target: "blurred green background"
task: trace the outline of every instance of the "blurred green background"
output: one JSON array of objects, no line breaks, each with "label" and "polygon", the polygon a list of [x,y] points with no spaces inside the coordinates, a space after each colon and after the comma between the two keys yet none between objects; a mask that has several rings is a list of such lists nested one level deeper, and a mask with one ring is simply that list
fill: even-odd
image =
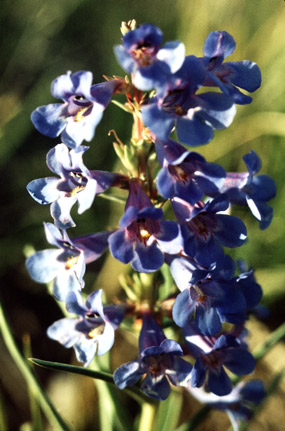
[{"label": "blurred green background", "polygon": [[[282,322],[285,301],[284,230],[285,189],[284,180],[285,136],[285,31],[285,2],[281,0],[107,0],[103,2],[94,0],[1,0],[0,23],[1,60],[0,65],[0,106],[1,230],[0,253],[1,300],[20,347],[24,334],[30,334],[33,356],[48,360],[67,362],[73,359],[73,353],[47,339],[45,332],[48,325],[62,316],[59,308],[48,295],[44,286],[33,283],[27,275],[24,264],[24,248],[29,245],[39,250],[47,247],[42,227],[43,221],[51,221],[48,207],[38,205],[26,192],[26,184],[33,179],[51,175],[45,164],[45,155],[50,148],[59,142],[40,135],[30,121],[30,114],[38,106],[54,102],[50,94],[50,84],[53,79],[67,71],[92,70],[95,82],[102,82],[102,75],[124,75],[113,54],[113,45],[120,43],[120,22],[135,18],[138,23],[153,23],[161,28],[167,40],[180,39],[186,44],[186,53],[201,56],[204,40],[211,30],[225,30],[232,34],[237,43],[237,48],[230,60],[254,60],[261,68],[263,79],[262,87],[253,96],[252,105],[239,107],[231,128],[216,133],[210,145],[198,149],[208,160],[220,163],[229,171],[244,171],[242,156],[252,149],[260,155],[263,164],[262,172],[273,177],[277,185],[278,195],[272,202],[275,214],[272,224],[266,231],[260,231],[257,223],[247,211],[239,210],[234,213],[243,216],[249,232],[249,242],[235,253],[236,257],[243,257],[256,270],[257,278],[264,290],[264,302],[272,313],[264,323],[253,322],[251,340],[254,345]],[[92,384],[78,378],[37,370],[40,379],[49,390],[64,416],[68,418],[75,429],[92,431],[98,429],[96,409],[96,395]],[[8,430],[18,430],[22,424],[30,421],[29,403],[25,383],[10,358],[1,339],[0,344],[0,390],[9,425]],[[124,143],[130,138],[131,124],[128,116],[111,104],[105,112],[89,151],[87,165],[91,169],[111,170],[116,161],[108,131],[113,128]],[[78,224],[71,236],[99,231],[117,223],[124,208],[97,197],[93,207],[79,218],[75,211],[73,215]],[[87,288],[93,285],[104,288],[111,295],[118,287],[117,275],[123,268],[106,257],[92,265],[86,276]],[[285,417],[281,407],[285,389],[281,387],[257,420],[259,430],[284,430]],[[257,370],[268,382],[273,372],[284,366],[284,349],[279,350]],[[218,413],[201,430],[228,429],[228,420]],[[62,397],[62,385],[66,391]]]}]

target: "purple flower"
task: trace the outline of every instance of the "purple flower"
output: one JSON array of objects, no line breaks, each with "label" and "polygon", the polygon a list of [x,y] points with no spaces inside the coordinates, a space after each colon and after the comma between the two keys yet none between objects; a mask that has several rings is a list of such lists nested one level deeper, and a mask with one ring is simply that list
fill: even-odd
[{"label": "purple flower", "polygon": [[87,298],[85,305],[79,292],[71,292],[67,295],[66,302],[66,307],[69,312],[78,315],[80,318],[64,318],[55,322],[48,328],[47,333],[50,338],[59,342],[67,348],[73,347],[75,351],[78,361],[83,362],[85,367],[90,364],[95,354],[102,355],[109,351],[113,345],[114,341],[114,331],[119,325],[124,315],[125,308],[120,306],[109,306],[103,307],[102,302],[102,296],[103,290],[101,289],[90,294]]},{"label": "purple flower", "polygon": [[253,414],[253,410],[266,396],[264,385],[260,380],[251,380],[246,382],[241,382],[235,386],[231,392],[227,395],[222,396],[218,396],[212,393],[207,392],[202,388],[192,388],[189,384],[188,390],[197,400],[208,405],[213,409],[223,410],[227,413],[231,421],[234,431],[240,431],[240,426],[242,421],[249,421]]},{"label": "purple flower", "polygon": [[273,208],[267,204],[267,201],[273,198],[276,194],[276,187],[273,179],[266,175],[261,175],[253,176],[261,169],[261,161],[257,154],[252,149],[250,153],[245,155],[243,159],[248,169],[248,172],[234,173],[229,173],[227,174],[223,185],[220,190],[220,193],[227,193],[230,202],[240,205],[247,205],[255,218],[259,221],[260,229],[265,229],[270,225],[273,215]]},{"label": "purple flower", "polygon": [[222,246],[232,248],[237,247],[242,245],[246,239],[247,235],[246,227],[239,217],[219,213],[228,209],[229,201],[226,194],[222,194],[205,204],[201,200],[192,206],[187,202],[179,198],[173,198],[172,203],[176,216],[181,225],[181,230],[183,241],[183,246],[185,253],[194,258],[197,263],[207,267],[223,257],[224,252]]},{"label": "purple flower", "polygon": [[65,230],[61,232],[57,227],[50,223],[44,224],[47,241],[52,245],[56,246],[57,248],[48,249],[34,253],[26,261],[26,266],[31,277],[36,281],[40,283],[47,283],[53,280],[53,295],[60,301],[65,301],[67,294],[72,291],[77,292],[81,290],[84,286],[83,276],[85,272],[85,264],[94,261],[100,257],[107,247],[107,239],[111,232],[98,233],[70,239]]},{"label": "purple flower", "polygon": [[167,81],[167,92],[163,97],[158,94],[156,97],[151,98],[147,104],[143,105],[141,109],[143,122],[155,135],[159,139],[163,141],[167,141],[175,125],[178,138],[183,144],[194,146],[205,144],[209,142],[213,137],[213,129],[224,129],[230,125],[236,112],[235,104],[232,98],[226,95],[212,92],[208,92],[200,94],[195,94],[198,89],[202,86],[205,79],[205,71],[200,61],[194,56],[187,56],[182,67]]},{"label": "purple flower", "polygon": [[188,285],[176,298],[173,308],[173,320],[179,327],[184,327],[190,323],[193,316],[195,316],[196,325],[203,334],[212,336],[218,333],[222,330],[222,323],[226,321],[233,323],[240,323],[244,321],[246,317],[245,313],[246,307],[246,302],[243,293],[236,287],[236,280],[233,276],[235,270],[234,263],[229,256],[225,256],[221,265],[213,265],[211,270],[207,271],[198,269],[192,271],[192,277],[188,279]]},{"label": "purple flower", "polygon": [[130,182],[130,189],[125,212],[120,221],[120,229],[110,235],[109,240],[110,251],[115,258],[126,264],[130,262],[132,266],[136,271],[143,272],[153,272],[160,268],[164,262],[164,253],[168,253],[173,254],[178,253],[181,248],[178,224],[172,221],[163,221],[163,211],[153,206],[150,200],[138,184],[134,182]]},{"label": "purple flower", "polygon": [[123,38],[121,46],[117,45],[114,49],[117,59],[125,71],[133,75],[133,84],[139,89],[145,91],[153,89],[154,87],[163,91],[165,87],[167,76],[177,71],[181,67],[184,60],[185,52],[185,46],[180,42],[176,41],[168,42],[161,48],[163,37],[160,29],[152,25],[144,24],[126,33]]},{"label": "purple flower", "polygon": [[236,44],[232,36],[225,31],[214,31],[209,34],[204,45],[204,55],[202,61],[206,69],[206,79],[204,85],[207,86],[218,86],[224,93],[234,97],[235,103],[240,104],[247,104],[251,102],[252,98],[242,93],[237,87],[245,90],[249,92],[253,92],[259,88],[261,84],[261,73],[259,67],[253,62],[247,60],[230,62],[223,62],[225,57],[229,56],[235,50]]},{"label": "purple flower", "polygon": [[113,94],[121,85],[121,81],[116,79],[98,84],[92,85],[92,72],[80,71],[73,74],[69,71],[65,75],[61,75],[52,82],[51,89],[51,93],[53,97],[63,100],[64,103],[55,103],[39,107],[32,113],[31,120],[38,131],[45,135],[53,138],[61,135],[62,142],[72,148],[79,146],[84,140],[91,141],[95,133],[95,129],[102,117],[104,110],[109,103]]},{"label": "purple flower", "polygon": [[140,336],[140,350],[139,359],[124,364],[115,370],[114,375],[115,384],[122,390],[127,386],[134,385],[142,376],[146,375],[141,386],[141,390],[147,395],[158,400],[165,400],[168,396],[171,390],[170,383],[176,386],[186,386],[190,377],[190,373],[192,369],[192,365],[182,359],[183,353],[179,344],[175,341],[166,339],[162,330],[151,313],[148,313],[143,315],[143,324]]},{"label": "purple flower", "polygon": [[155,147],[158,159],[162,167],[157,176],[157,187],[160,194],[167,199],[175,197],[179,197],[187,201],[192,205],[203,198],[204,194],[211,195],[219,190],[223,183],[223,179],[227,175],[222,167],[214,163],[207,163],[205,159],[199,154],[195,152],[189,152],[180,144],[170,139],[165,142],[156,139]]},{"label": "purple flower", "polygon": [[91,207],[96,194],[101,193],[112,185],[119,184],[122,175],[99,171],[89,171],[85,166],[81,157],[89,147],[81,146],[70,151],[64,144],[58,144],[47,153],[47,164],[50,170],[60,176],[60,178],[54,177],[41,178],[32,181],[28,184],[27,189],[33,198],[41,204],[47,204],[51,203],[51,214],[54,219],[56,226],[61,229],[65,229],[76,226],[70,214],[70,210],[75,203],[78,202],[78,213],[81,214]]},{"label": "purple flower", "polygon": [[189,351],[196,359],[191,375],[191,387],[201,387],[206,381],[206,388],[215,394],[221,396],[229,394],[232,389],[232,382],[225,370],[224,366],[230,371],[237,375],[243,375],[251,373],[254,369],[255,365],[255,360],[249,351],[242,345],[238,339],[231,335],[222,335],[215,339],[214,337],[209,338],[199,336],[199,331],[195,331],[194,327],[188,326],[185,330],[185,337]]},{"label": "purple flower", "polygon": [[240,289],[246,301],[246,306],[247,310],[254,311],[256,307],[261,299],[262,295],[262,290],[260,285],[256,281],[254,274],[254,270],[248,269],[244,262],[238,260],[238,268],[242,271],[236,279],[236,285],[238,289]]},{"label": "purple flower", "polygon": [[181,252],[179,255],[171,255],[165,254],[165,262],[169,265],[172,276],[176,284],[180,291],[183,291],[189,287],[191,279],[193,275],[193,272],[199,268],[202,269],[195,261],[188,256],[184,255],[183,256]]}]

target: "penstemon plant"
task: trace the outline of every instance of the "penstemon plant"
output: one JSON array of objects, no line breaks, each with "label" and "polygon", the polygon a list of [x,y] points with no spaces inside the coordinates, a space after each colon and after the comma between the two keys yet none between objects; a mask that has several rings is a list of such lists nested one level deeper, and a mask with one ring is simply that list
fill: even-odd
[{"label": "penstemon plant", "polygon": [[[252,61],[224,61],[233,52],[236,45],[232,36],[224,31],[211,31],[204,44],[203,57],[186,56],[184,44],[176,40],[164,44],[161,29],[149,24],[138,26],[134,20],[122,24],[122,43],[114,48],[115,56],[127,75],[123,77],[106,77],[104,82],[92,84],[92,73],[87,71],[69,72],[53,80],[51,90],[52,96],[63,101],[39,107],[32,114],[32,121],[37,130],[47,136],[61,141],[47,153],[47,165],[54,176],[32,180],[27,187],[30,194],[40,204],[49,204],[53,223],[44,223],[47,242],[53,247],[30,255],[25,263],[31,277],[39,283],[51,283],[53,296],[61,303],[66,315],[47,328],[47,336],[68,348],[74,347],[77,359],[86,368],[81,368],[34,359],[34,363],[91,376],[115,385],[143,404],[139,430],[159,429],[157,402],[167,400],[176,392],[189,394],[207,406],[227,412],[235,431],[252,416],[254,408],[265,396],[264,383],[255,379],[240,381],[240,376],[252,374],[256,360],[248,349],[245,325],[250,315],[258,313],[262,291],[254,276],[254,270],[241,261],[236,262],[224,251],[242,246],[247,239],[247,230],[243,220],[230,213],[236,205],[247,206],[263,231],[272,221],[273,211],[267,202],[276,194],[274,181],[266,175],[260,175],[261,162],[254,150],[242,157],[246,167],[244,172],[226,172],[222,166],[208,161],[192,148],[210,143],[215,131],[230,127],[238,105],[250,104],[253,99],[242,91],[253,92],[261,86],[260,68]],[[110,172],[90,169],[82,162],[88,147],[82,143],[92,141],[97,126],[111,101],[133,118],[132,135],[128,143],[122,143],[115,132],[114,149],[123,166],[123,172]],[[78,205],[78,215],[89,209],[97,194],[112,199],[109,188],[120,188],[125,194],[125,211],[115,228],[77,237],[68,234],[75,223],[70,213],[73,206]],[[84,276],[87,264],[97,260],[108,249],[115,259],[127,265],[128,269],[120,279],[122,291],[113,304],[103,305],[103,289],[98,289],[84,296]],[[104,355],[113,347],[116,329],[132,331],[138,338],[138,356],[126,364],[120,357],[121,364],[112,374],[92,369],[93,357]],[[182,405],[177,402],[172,408],[177,418],[176,425],[164,429],[194,430],[198,419],[179,420]],[[124,98],[122,102],[112,98],[117,95]]]}]

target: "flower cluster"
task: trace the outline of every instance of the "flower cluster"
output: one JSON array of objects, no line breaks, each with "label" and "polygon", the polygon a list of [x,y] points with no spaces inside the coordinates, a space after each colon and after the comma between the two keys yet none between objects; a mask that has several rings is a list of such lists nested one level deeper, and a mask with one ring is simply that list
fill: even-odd
[{"label": "flower cluster", "polygon": [[[256,175],[262,166],[258,155],[253,151],[243,157],[247,172],[226,172],[222,166],[207,160],[191,148],[207,144],[212,140],[215,130],[229,128],[234,118],[237,104],[247,105],[253,99],[242,91],[253,92],[262,84],[259,67],[250,61],[223,62],[235,50],[235,40],[225,31],[211,32],[204,43],[203,57],[186,56],[184,45],[178,41],[163,43],[163,34],[157,27],[147,24],[136,27],[132,22],[124,25],[122,43],[114,48],[116,58],[128,76],[109,78],[103,83],[92,84],[92,73],[83,71],[61,75],[52,83],[51,94],[64,102],[39,107],[32,113],[32,121],[40,132],[50,137],[61,137],[61,141],[47,153],[47,166],[55,176],[33,180],[27,186],[29,193],[39,204],[51,204],[50,211],[55,224],[45,223],[46,239],[54,248],[37,252],[27,259],[27,269],[34,280],[41,283],[53,282],[53,295],[65,304],[67,311],[77,317],[65,317],[48,327],[48,336],[67,347],[74,347],[78,360],[88,366],[97,352],[100,356],[110,350],[114,342],[114,333],[126,315],[133,331],[141,323],[138,358],[122,365],[114,371],[114,382],[121,389],[141,381],[141,390],[150,397],[161,400],[168,398],[172,385],[186,387],[191,393],[200,390],[218,397],[217,408],[231,408],[232,403],[256,399],[249,392],[250,383],[241,389],[233,388],[227,370],[239,376],[252,373],[255,363],[244,338],[244,326],[249,314],[258,306],[262,293],[252,270],[244,268],[240,271],[226,250],[242,246],[247,238],[247,228],[240,218],[231,214],[232,205],[247,205],[263,230],[270,225],[273,211],[267,202],[275,195],[274,181],[265,175]],[[133,133],[129,144],[123,144],[116,135],[115,149],[126,171],[118,173],[90,170],[84,164],[83,157],[89,148],[80,144],[91,141],[104,110],[116,93],[126,98],[125,104],[115,101],[134,118]],[[90,208],[96,195],[101,194],[113,186],[126,191],[125,211],[114,230],[70,238],[67,231],[76,225],[70,213],[77,201],[79,215]],[[84,303],[82,293],[86,264],[98,259],[108,248],[114,258],[125,264],[130,264],[130,274],[123,283],[127,298],[117,298],[116,305],[102,306],[102,289],[92,292]],[[159,287],[163,285],[162,267],[169,270],[175,290],[159,293]],[[166,319],[172,328],[170,340],[163,329]],[[154,273],[160,274],[154,283]]]}]

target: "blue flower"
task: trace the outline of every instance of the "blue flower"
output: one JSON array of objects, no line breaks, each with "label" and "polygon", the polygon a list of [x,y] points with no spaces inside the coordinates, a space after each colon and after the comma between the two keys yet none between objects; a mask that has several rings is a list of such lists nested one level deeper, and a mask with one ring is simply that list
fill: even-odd
[{"label": "blue flower", "polygon": [[168,75],[177,71],[181,67],[184,60],[185,50],[183,43],[176,41],[168,42],[161,48],[163,37],[161,29],[149,24],[144,24],[126,33],[123,38],[122,45],[115,46],[114,50],[118,61],[125,71],[132,74],[133,84],[139,89],[145,91],[156,88],[163,92]]},{"label": "blue flower", "polygon": [[50,170],[60,176],[60,178],[52,177],[42,178],[31,181],[27,186],[27,189],[33,198],[41,204],[51,204],[50,210],[56,226],[61,229],[65,229],[76,226],[70,214],[70,210],[75,203],[78,202],[78,213],[81,214],[91,207],[96,194],[101,193],[112,185],[119,184],[123,176],[118,174],[100,171],[89,171],[85,166],[81,157],[89,147],[81,146],[70,151],[64,144],[58,144],[47,153],[47,164]]},{"label": "blue flower", "polygon": [[230,371],[237,375],[245,375],[250,373],[254,370],[255,364],[255,360],[251,354],[240,342],[237,338],[229,334],[220,336],[216,339],[212,338],[200,337],[198,332],[190,326],[185,328],[185,337],[189,351],[196,359],[191,375],[191,387],[201,387],[205,382],[207,389],[217,395],[221,396],[229,394],[232,389],[232,383],[230,378],[224,369],[224,365]]},{"label": "blue flower", "polygon": [[55,103],[39,107],[32,113],[31,120],[38,131],[45,135],[53,138],[61,135],[62,142],[72,148],[79,146],[84,140],[91,141],[95,133],[95,129],[102,117],[104,110],[109,103],[113,94],[121,85],[121,81],[116,79],[98,84],[92,85],[92,72],[80,71],[73,74],[69,71],[65,75],[61,75],[52,82],[51,93],[55,98],[62,99],[64,103]]},{"label": "blue flower", "polygon": [[57,248],[48,249],[34,253],[26,261],[26,266],[31,277],[36,281],[40,283],[47,283],[53,280],[53,295],[60,301],[65,301],[67,295],[70,291],[77,292],[81,290],[84,286],[83,276],[85,272],[85,265],[99,258],[107,247],[107,239],[111,232],[98,233],[70,239],[65,230],[61,232],[57,227],[50,223],[44,224],[47,241],[52,245],[56,246]]},{"label": "blue flower", "polygon": [[273,198],[276,194],[276,187],[273,179],[266,175],[254,175],[261,169],[261,161],[257,154],[252,149],[250,153],[245,155],[243,159],[248,169],[248,172],[234,173],[227,173],[224,183],[220,190],[220,193],[227,193],[230,202],[240,205],[248,205],[253,215],[259,222],[260,229],[265,229],[270,225],[273,215],[273,208],[267,204],[267,201]]},{"label": "blue flower", "polygon": [[183,246],[185,253],[194,258],[197,263],[207,267],[223,257],[224,252],[222,246],[232,248],[237,247],[242,245],[246,239],[247,235],[246,227],[239,217],[219,213],[228,209],[229,201],[226,194],[221,194],[213,200],[206,203],[206,204],[201,201],[192,206],[187,202],[179,198],[173,198],[172,203],[176,216],[181,225],[181,232],[183,240]]},{"label": "blue flower", "polygon": [[195,152],[189,152],[180,144],[170,139],[165,142],[156,139],[155,146],[158,160],[162,167],[157,176],[157,187],[160,194],[167,199],[175,197],[179,197],[187,201],[192,205],[203,198],[204,194],[212,195],[216,191],[222,186],[223,180],[226,174],[222,167],[214,163],[207,163],[205,159],[199,154]]},{"label": "blue flower", "polygon": [[79,292],[71,292],[67,295],[66,302],[66,309],[71,313],[77,314],[80,318],[64,318],[55,322],[48,328],[47,333],[50,338],[59,342],[67,348],[73,347],[75,351],[78,361],[83,362],[85,367],[90,364],[95,354],[102,355],[109,351],[113,345],[114,341],[114,332],[121,322],[122,318],[124,317],[125,307],[117,306],[109,306],[103,307],[102,302],[102,296],[103,290],[101,289],[91,293],[87,298],[85,305]]},{"label": "blue flower", "polygon": [[256,307],[261,299],[262,295],[262,290],[260,285],[256,281],[254,274],[254,270],[248,269],[243,261],[238,261],[239,270],[243,271],[236,278],[236,285],[238,289],[240,289],[246,301],[246,309],[254,312]]},{"label": "blue flower", "polygon": [[108,241],[111,253],[118,260],[126,264],[130,262],[132,266],[136,271],[143,272],[153,272],[160,268],[164,262],[164,253],[168,253],[173,254],[178,253],[181,248],[179,233],[179,229],[177,223],[172,221],[163,221],[163,210],[154,207],[150,200],[138,184],[134,182],[130,182],[130,189],[125,212],[120,221],[120,229],[111,234]]},{"label": "blue flower", "polygon": [[188,256],[184,255],[181,253],[178,255],[173,255],[165,254],[165,261],[169,266],[172,276],[176,284],[180,291],[184,291],[185,289],[189,287],[189,283],[193,275],[193,272],[199,268],[202,269],[194,260]]},{"label": "blue flower", "polygon": [[115,383],[121,390],[128,386],[133,385],[143,376],[145,376],[140,389],[147,395],[155,399],[161,400],[165,400],[168,396],[171,390],[170,383],[176,386],[186,386],[190,378],[190,373],[193,366],[181,358],[183,352],[179,344],[173,340],[167,340],[162,330],[151,313],[148,313],[143,315],[143,324],[140,336],[140,350],[139,359],[125,364],[116,369],[113,376]]},{"label": "blue flower", "polygon": [[204,56],[202,61],[206,69],[206,79],[204,85],[207,86],[218,86],[224,93],[234,97],[235,103],[240,104],[247,104],[253,101],[251,97],[242,93],[237,87],[245,90],[249,92],[253,92],[259,88],[261,84],[261,73],[259,68],[255,63],[248,60],[229,62],[223,62],[225,57],[229,56],[235,50],[236,44],[232,36],[225,31],[214,31],[209,34],[204,45]]},{"label": "blue flower", "polygon": [[241,382],[235,386],[231,392],[227,395],[222,396],[218,396],[212,393],[207,392],[202,388],[192,388],[189,384],[188,390],[197,400],[209,406],[213,409],[223,410],[227,413],[231,421],[234,430],[238,431],[242,421],[249,421],[253,414],[253,409],[262,402],[266,395],[263,383],[259,380],[251,380],[246,382]]},{"label": "blue flower", "polygon": [[222,330],[222,323],[226,321],[233,323],[242,323],[245,319],[246,301],[242,292],[236,286],[236,279],[233,277],[235,268],[232,260],[229,256],[225,256],[222,264],[218,265],[213,265],[211,270],[207,271],[198,269],[192,271],[192,277],[188,279],[188,285],[176,298],[173,308],[173,319],[176,324],[181,327],[188,325],[194,315],[196,324],[202,334],[213,336]]},{"label": "blue flower", "polygon": [[187,145],[196,146],[208,143],[213,137],[214,134],[213,129],[224,129],[230,125],[234,117],[236,110],[233,99],[229,96],[224,94],[209,92],[199,94],[195,94],[198,89],[203,85],[205,78],[205,71],[200,61],[194,56],[187,56],[182,67],[167,81],[167,91],[164,96],[158,95],[150,99],[149,102],[141,107],[142,117],[144,123],[159,140],[166,141],[169,137],[175,125],[179,141]]}]

